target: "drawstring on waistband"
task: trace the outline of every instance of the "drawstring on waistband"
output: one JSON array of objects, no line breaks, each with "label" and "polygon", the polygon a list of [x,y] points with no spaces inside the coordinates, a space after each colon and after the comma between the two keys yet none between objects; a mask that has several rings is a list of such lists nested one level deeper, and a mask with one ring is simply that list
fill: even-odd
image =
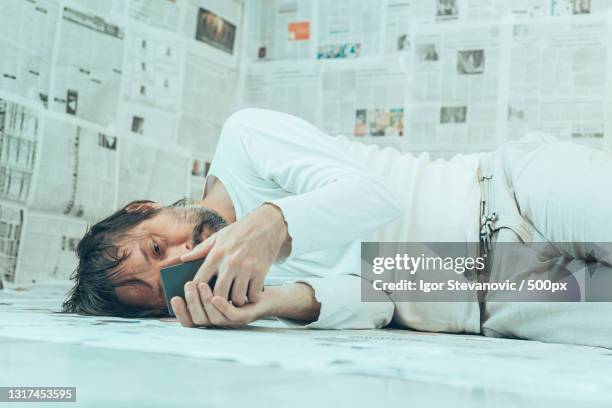
[{"label": "drawstring on waistband", "polygon": [[481,186],[482,197],[481,202],[481,209],[480,232],[479,237],[481,249],[481,253],[486,257],[488,253],[492,249],[491,238],[494,231],[494,227],[493,223],[497,220],[498,217],[496,212],[490,212],[492,207],[491,202],[490,182],[494,176],[483,176],[478,179]]}]

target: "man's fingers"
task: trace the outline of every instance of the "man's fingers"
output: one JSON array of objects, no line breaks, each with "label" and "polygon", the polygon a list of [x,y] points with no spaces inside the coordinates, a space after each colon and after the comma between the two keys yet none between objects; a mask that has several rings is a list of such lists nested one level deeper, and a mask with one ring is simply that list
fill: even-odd
[{"label": "man's fingers", "polygon": [[225,326],[230,325],[224,314],[219,311],[212,303],[212,297],[207,299],[209,300],[203,304],[208,317],[211,324],[217,326]]},{"label": "man's fingers", "polygon": [[235,323],[239,323],[244,320],[244,316],[242,316],[242,311],[231,304],[224,298],[215,295],[212,299],[212,303],[217,310],[224,315],[226,319]]},{"label": "man's fingers", "polygon": [[235,279],[231,288],[231,292],[230,296],[233,304],[237,306],[242,306],[246,303],[246,299],[249,282],[249,276],[245,276],[244,274],[239,274]]},{"label": "man's fingers", "polygon": [[171,299],[171,305],[174,313],[179,320],[182,326],[189,327],[193,327],[194,325],[192,321],[184,301],[180,296],[176,296]]},{"label": "man's fingers", "polygon": [[204,257],[210,252],[213,247],[217,237],[217,233],[214,233],[205,240],[199,244],[190,251],[180,256],[181,262],[186,262],[197,259],[200,259]]},{"label": "man's fingers", "polygon": [[165,267],[167,267],[177,265],[182,263],[181,257],[180,255],[176,255],[176,256],[169,257],[165,263]]},{"label": "man's fingers", "polygon": [[198,282],[200,283],[196,283],[202,305],[206,305],[206,303],[210,302],[210,301],[213,296],[212,290],[210,289],[209,285],[203,282]]},{"label": "man's fingers", "polygon": [[237,271],[235,263],[232,259],[224,261],[219,268],[217,279],[214,286],[213,290],[214,296],[220,296],[228,300],[230,293],[230,289],[234,281],[235,275]]},{"label": "man's fingers", "polygon": [[193,280],[196,282],[204,282],[208,283],[212,277],[217,274],[218,267],[223,258],[222,254],[219,252],[211,251],[206,258],[203,263],[198,270]]},{"label": "man's fingers", "polygon": [[259,301],[264,289],[264,285],[265,275],[263,276],[256,274],[250,281],[249,283],[247,296],[250,303],[255,303]]},{"label": "man's fingers", "polygon": [[191,281],[185,284],[185,298],[187,303],[187,307],[191,317],[192,322],[196,325],[200,326],[209,324],[209,321],[207,315],[204,310],[200,296],[200,294],[195,282]]}]

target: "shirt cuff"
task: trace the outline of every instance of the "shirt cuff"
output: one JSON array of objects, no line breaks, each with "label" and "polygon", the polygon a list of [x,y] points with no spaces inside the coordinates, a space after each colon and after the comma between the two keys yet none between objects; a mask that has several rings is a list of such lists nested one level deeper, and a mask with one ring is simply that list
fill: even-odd
[{"label": "shirt cuff", "polygon": [[316,299],[321,305],[319,316],[317,320],[308,324],[289,319],[278,318],[289,327],[301,327],[315,329],[372,329],[384,327],[390,323],[394,312],[394,305],[391,301],[365,302],[361,301],[361,277],[354,275],[341,275],[323,278],[309,278],[299,279],[288,283],[303,283],[308,285],[313,289]]}]

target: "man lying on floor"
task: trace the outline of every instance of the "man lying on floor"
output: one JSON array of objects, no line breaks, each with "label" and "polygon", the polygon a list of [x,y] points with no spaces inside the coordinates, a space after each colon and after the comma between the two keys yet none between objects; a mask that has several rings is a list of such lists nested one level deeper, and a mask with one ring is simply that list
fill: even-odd
[{"label": "man lying on floor", "polygon": [[[225,122],[201,201],[183,201],[167,207],[151,201],[135,201],[92,227],[78,245],[79,266],[74,275],[76,283],[63,307],[66,312],[133,317],[165,314],[159,268],[202,257],[206,258],[194,280],[185,286],[185,299],[176,296],[170,303],[182,326],[239,326],[269,315],[301,323],[310,328],[364,329],[385,327],[390,324],[418,330],[470,333],[568,343],[612,346],[612,306],[608,303],[562,303],[394,302],[361,302],[360,242],[478,242],[485,221],[489,240],[503,232],[506,239],[522,242],[538,240],[569,244],[559,250],[578,258],[593,257],[573,242],[612,242],[612,160],[604,153],[534,132],[491,153],[459,155],[448,161],[431,161],[426,154],[416,157],[390,148],[382,149],[326,134],[301,119],[286,114],[258,109],[245,109],[234,114]],[[263,287],[266,275],[296,277],[287,285]],[[481,214],[481,201],[484,193],[492,195],[487,214]],[[214,276],[218,277],[213,291],[207,283]],[[490,182],[485,193],[482,175]],[[610,258],[597,260],[609,267]]]}]

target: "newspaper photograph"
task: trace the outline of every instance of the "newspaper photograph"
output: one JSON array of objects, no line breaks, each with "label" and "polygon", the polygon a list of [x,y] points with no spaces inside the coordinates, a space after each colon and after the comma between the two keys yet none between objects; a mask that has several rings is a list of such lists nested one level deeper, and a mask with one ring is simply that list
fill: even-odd
[{"label": "newspaper photograph", "polygon": [[35,166],[38,153],[38,148],[40,129],[38,113],[31,109],[16,103],[0,99],[0,198],[24,203],[29,199],[32,188]]},{"label": "newspaper photograph", "polygon": [[210,11],[204,8],[199,8],[197,17],[196,34],[195,39],[232,55],[234,51],[234,45],[236,37],[236,25],[230,22]]},{"label": "newspaper photograph", "polygon": [[24,208],[4,201],[0,201],[0,289],[2,286],[2,281],[14,283],[15,279],[16,266],[24,219]]},{"label": "newspaper photograph", "polygon": [[551,8],[551,15],[555,16],[586,15],[607,10],[612,7],[612,3],[606,0],[552,0],[550,4]]},{"label": "newspaper photograph", "polygon": [[57,14],[59,10],[57,3],[45,0],[19,0],[2,2],[2,24],[0,24],[0,89],[23,97],[47,106],[50,89],[50,72],[54,40],[57,26]]},{"label": "newspaper photograph", "polygon": [[55,86],[51,103],[52,110],[81,118],[97,124],[107,125],[115,118],[122,74],[124,33],[123,29],[94,14],[90,14],[66,7],[63,12],[59,37],[59,45],[56,60]]},{"label": "newspaper photograph", "polygon": [[77,217],[92,221],[100,219],[113,211],[116,203],[115,194],[117,189],[118,141],[116,136],[53,119],[47,118],[45,122],[45,131],[41,138],[41,143],[37,182],[31,208],[35,210]]}]

